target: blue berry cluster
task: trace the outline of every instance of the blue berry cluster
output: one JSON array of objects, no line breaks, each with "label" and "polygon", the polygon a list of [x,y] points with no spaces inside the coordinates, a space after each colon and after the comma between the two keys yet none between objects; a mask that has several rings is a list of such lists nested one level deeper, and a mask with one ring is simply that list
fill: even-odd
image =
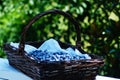
[{"label": "blue berry cluster", "polygon": [[50,52],[46,50],[47,51],[36,50],[31,52],[28,54],[28,55],[34,59],[40,62],[41,61],[67,61],[74,60],[85,59],[85,56],[75,55],[69,54],[71,53],[59,52]]}]

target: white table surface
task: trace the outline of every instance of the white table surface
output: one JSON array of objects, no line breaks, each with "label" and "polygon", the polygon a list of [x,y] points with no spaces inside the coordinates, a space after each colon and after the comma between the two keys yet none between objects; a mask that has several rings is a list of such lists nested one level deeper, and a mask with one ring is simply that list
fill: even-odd
[{"label": "white table surface", "polygon": [[[0,58],[0,80],[32,80],[32,79],[18,70],[9,65],[8,61],[9,60],[5,59]],[[96,76],[96,80],[120,80],[120,79],[117,79],[103,76]]]}]

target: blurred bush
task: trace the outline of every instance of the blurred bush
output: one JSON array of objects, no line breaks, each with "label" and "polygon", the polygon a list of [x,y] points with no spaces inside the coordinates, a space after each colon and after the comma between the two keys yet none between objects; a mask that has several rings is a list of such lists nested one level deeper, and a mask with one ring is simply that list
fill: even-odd
[{"label": "blurred bush", "polygon": [[[4,51],[3,51],[2,47],[4,43],[9,42],[19,42],[22,30],[32,17],[39,13],[44,12],[44,11],[56,8],[62,10],[71,14],[79,23],[81,28],[82,44],[82,48],[86,51],[92,54],[96,54],[104,57],[106,62],[104,67],[101,69],[100,74],[109,76],[118,77],[120,78],[120,73],[119,75],[120,67],[120,1],[118,0],[0,0],[0,57],[5,57]],[[68,20],[62,16],[58,15],[53,15],[51,16],[49,15],[42,18],[34,24],[32,26],[28,31],[27,38],[27,40],[33,40],[31,41],[40,40],[45,40],[51,37],[58,39],[65,42],[70,42],[73,44],[75,44],[74,40],[76,40],[76,36],[74,28]]]}]

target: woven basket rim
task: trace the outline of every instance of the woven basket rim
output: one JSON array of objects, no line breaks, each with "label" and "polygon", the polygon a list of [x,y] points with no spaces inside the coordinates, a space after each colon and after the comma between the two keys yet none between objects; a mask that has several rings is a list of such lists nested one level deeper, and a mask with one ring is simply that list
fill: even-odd
[{"label": "woven basket rim", "polygon": [[[26,56],[28,59],[31,59],[34,62],[38,64],[43,64],[43,63],[46,63],[46,64],[67,64],[67,65],[70,65],[70,63],[72,63],[71,66],[73,63],[81,62],[81,63],[89,63],[89,64],[92,64],[92,63],[98,64],[98,65],[103,65],[104,64],[104,59],[98,56],[92,54],[91,55],[90,54],[87,54],[91,56],[92,59],[80,59],[80,60],[70,60],[70,61],[41,61],[39,62],[33,59],[31,59],[31,57],[27,55],[28,53],[26,51],[24,51],[24,54],[20,54],[18,52],[19,49],[18,48],[16,48],[10,45],[10,43],[6,43],[6,44],[4,44],[4,49],[5,51],[8,50],[12,52],[15,52],[15,53],[12,53],[16,55]],[[30,44],[31,42],[27,42],[27,44]],[[95,58],[92,57],[92,56],[95,56]],[[75,47],[71,45],[70,46]],[[33,44],[34,42],[32,42]],[[9,54],[9,53],[6,53]],[[37,42],[38,43],[38,42]],[[67,44],[66,44],[67,45]],[[86,53],[86,52],[85,52]],[[11,54],[11,53],[10,54]],[[92,56],[91,55],[92,55]],[[99,58],[98,57],[99,57]]]}]

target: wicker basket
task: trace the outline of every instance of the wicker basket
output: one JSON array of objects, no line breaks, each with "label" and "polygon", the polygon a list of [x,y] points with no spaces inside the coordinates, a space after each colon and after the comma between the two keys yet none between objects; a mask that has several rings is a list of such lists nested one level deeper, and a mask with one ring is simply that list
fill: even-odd
[{"label": "wicker basket", "polygon": [[52,61],[42,62],[38,63],[38,62],[32,59],[28,56],[25,54],[27,54],[24,50],[24,48],[25,44],[29,44],[36,47],[40,46],[44,41],[38,42],[25,42],[25,36],[27,31],[34,22],[43,16],[47,15],[48,14],[60,14],[67,18],[68,18],[68,20],[72,22],[75,27],[77,35],[76,47],[59,41],[60,46],[63,48],[71,47],[75,47],[79,50],[84,54],[85,53],[84,50],[81,49],[80,40],[80,30],[78,22],[72,18],[69,14],[59,10],[55,9],[56,10],[50,10],[39,14],[34,17],[27,25],[24,29],[22,34],[18,50],[13,47],[8,43],[7,42],[4,46],[4,51],[6,52],[9,62],[9,64],[20,70],[24,73],[26,74],[35,80],[95,80],[95,76],[97,75],[99,67],[104,64],[103,60],[96,56],[92,55],[89,55],[93,58],[89,60],[83,60],[65,61]]}]

